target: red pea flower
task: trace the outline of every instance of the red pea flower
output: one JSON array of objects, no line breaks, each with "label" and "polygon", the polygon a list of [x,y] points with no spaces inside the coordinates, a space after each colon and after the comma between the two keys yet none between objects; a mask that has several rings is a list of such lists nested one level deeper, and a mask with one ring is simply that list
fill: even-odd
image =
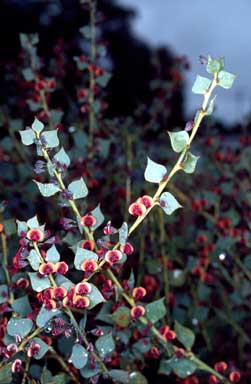
[{"label": "red pea flower", "polygon": [[132,203],[129,207],[129,213],[134,216],[139,216],[143,215],[146,211],[146,208],[144,204],[135,202],[136,203]]},{"label": "red pea flower", "polygon": [[29,240],[35,242],[40,242],[44,240],[44,234],[42,230],[38,229],[31,229],[27,232],[26,236],[28,239]]},{"label": "red pea flower", "polygon": [[109,250],[111,251],[107,251],[105,255],[105,259],[109,264],[113,264],[117,262],[121,259],[123,255],[122,255],[121,251],[117,250]]},{"label": "red pea flower", "polygon": [[134,319],[138,318],[144,315],[145,313],[145,308],[142,306],[136,306],[132,308],[130,312],[131,314],[131,318]]}]

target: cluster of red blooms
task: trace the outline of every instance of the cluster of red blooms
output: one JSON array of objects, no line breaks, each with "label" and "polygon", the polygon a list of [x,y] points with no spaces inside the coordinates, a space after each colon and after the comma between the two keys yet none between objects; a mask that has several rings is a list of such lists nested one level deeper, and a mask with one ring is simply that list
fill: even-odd
[{"label": "cluster of red blooms", "polygon": [[196,243],[202,247],[198,253],[199,258],[197,262],[197,266],[195,266],[192,270],[192,274],[199,277],[202,281],[209,283],[213,283],[213,276],[208,272],[207,271],[207,267],[209,263],[209,257],[208,259],[209,253],[213,251],[215,247],[213,243],[208,243],[208,239],[206,235],[204,234],[200,234],[196,239]]},{"label": "cluster of red blooms", "polygon": [[132,203],[129,207],[129,213],[134,216],[140,216],[144,214],[154,203],[154,201],[152,197],[147,195],[144,195],[136,200],[136,202]]},{"label": "cluster of red blooms", "polygon": [[[228,369],[228,365],[226,362],[222,361],[221,362],[217,362],[214,366],[214,369],[218,372],[225,375]],[[232,369],[228,376],[230,382],[232,383],[236,383],[240,382],[241,376],[240,372]],[[211,375],[209,379],[209,384],[220,384],[220,382],[215,375]]]}]

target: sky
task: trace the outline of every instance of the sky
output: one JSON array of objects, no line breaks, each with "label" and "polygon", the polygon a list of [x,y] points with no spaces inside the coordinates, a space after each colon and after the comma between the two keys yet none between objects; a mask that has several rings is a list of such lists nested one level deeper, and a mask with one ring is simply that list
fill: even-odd
[{"label": "sky", "polygon": [[132,22],[132,27],[138,36],[153,46],[165,45],[171,49],[175,55],[186,55],[191,65],[190,71],[186,73],[186,110],[189,118],[201,102],[200,97],[191,93],[191,88],[196,74],[206,75],[204,68],[199,62],[199,55],[207,56],[209,54],[213,57],[225,56],[226,70],[238,75],[232,90],[216,89],[217,99],[215,115],[230,124],[241,122],[243,118],[247,118],[251,110],[251,0],[132,0],[117,0],[119,4],[136,9],[138,15]]}]

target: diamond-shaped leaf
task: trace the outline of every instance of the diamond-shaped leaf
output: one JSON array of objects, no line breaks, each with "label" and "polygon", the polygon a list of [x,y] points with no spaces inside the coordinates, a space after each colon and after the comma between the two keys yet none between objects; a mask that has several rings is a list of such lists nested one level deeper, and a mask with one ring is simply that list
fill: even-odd
[{"label": "diamond-shaped leaf", "polygon": [[101,357],[104,357],[111,354],[114,350],[115,348],[115,344],[112,336],[111,333],[105,335],[100,337],[96,340],[95,345]]},{"label": "diamond-shaped leaf", "polygon": [[224,58],[222,57],[218,59],[215,59],[210,56],[208,56],[208,63],[207,61],[206,69],[208,73],[213,74],[217,73],[224,68]]},{"label": "diamond-shaped leaf", "polygon": [[59,315],[60,314],[60,310],[56,308],[57,309],[52,310],[48,310],[43,306],[42,306],[38,314],[36,319],[36,323],[38,327],[43,328],[49,320],[50,320],[54,317]]},{"label": "diamond-shaped leaf", "polygon": [[56,185],[52,183],[41,183],[35,180],[33,180],[37,185],[41,194],[45,197],[49,197],[54,195],[55,194],[60,191],[60,188]]},{"label": "diamond-shaped leaf", "polygon": [[195,335],[193,331],[187,328],[182,325],[177,321],[175,321],[175,328],[174,328],[177,338],[181,343],[187,350],[191,350],[195,340]]},{"label": "diamond-shaped leaf", "polygon": [[27,296],[22,296],[22,297],[15,299],[12,304],[12,307],[15,312],[22,316],[27,316],[32,310],[29,300]]},{"label": "diamond-shaped leaf", "polygon": [[75,367],[75,368],[80,369],[81,369],[87,364],[88,360],[88,352],[83,346],[79,344],[75,344],[73,347],[72,352],[70,359]]},{"label": "diamond-shaped leaf", "polygon": [[178,153],[182,151],[186,146],[189,142],[189,134],[184,130],[176,132],[168,132],[170,138],[171,144],[173,150]]},{"label": "diamond-shaped leaf", "polygon": [[226,89],[230,89],[232,86],[236,77],[237,76],[233,74],[224,70],[223,70],[219,72],[218,77],[219,82],[218,84],[222,87]]},{"label": "diamond-shaped leaf", "polygon": [[42,131],[44,128],[44,124],[35,117],[34,121],[31,127],[33,131],[34,131],[38,133],[42,132]]},{"label": "diamond-shaped leaf", "polygon": [[196,94],[205,94],[207,91],[211,84],[211,80],[207,78],[203,77],[199,75],[197,75],[196,79],[192,88],[192,92]]},{"label": "diamond-shaped leaf", "polygon": [[47,250],[46,255],[46,261],[50,262],[55,263],[59,261],[60,261],[60,255],[55,245],[54,244]]},{"label": "diamond-shaped leaf", "polygon": [[96,221],[96,224],[91,227],[91,228],[93,231],[97,229],[103,222],[104,220],[104,216],[100,208],[100,204],[98,204],[98,205],[95,209],[90,212],[91,215],[95,217]]},{"label": "diamond-shaped leaf", "polygon": [[78,199],[86,197],[88,193],[88,190],[86,185],[82,177],[78,180],[76,180],[72,182],[69,184],[68,189],[72,194],[73,199]]},{"label": "diamond-shaped leaf", "polygon": [[161,299],[154,301],[151,303],[147,304],[145,308],[146,312],[146,315],[147,319],[154,323],[158,321],[163,318],[166,314],[166,308],[164,302],[164,298],[161,298]]},{"label": "diamond-shaped leaf", "polygon": [[119,230],[119,241],[121,245],[125,245],[128,235],[128,226],[126,222],[124,222]]},{"label": "diamond-shaped leaf", "polygon": [[82,264],[85,260],[89,260],[98,261],[98,257],[96,253],[92,251],[85,249],[81,248],[77,248],[77,249],[74,260],[74,264],[76,268],[76,269],[81,270],[81,266]]},{"label": "diamond-shaped leaf", "polygon": [[32,289],[36,291],[36,292],[40,292],[47,288],[51,287],[50,281],[48,277],[47,276],[39,277],[41,276],[37,274],[39,273],[33,272],[28,272],[29,277],[30,277]]},{"label": "diamond-shaped leaf", "polygon": [[153,161],[148,157],[147,160],[147,166],[145,170],[144,176],[145,180],[154,183],[160,183],[163,179],[166,174],[167,174],[167,170],[166,167]]},{"label": "diamond-shaped leaf", "polygon": [[30,145],[34,143],[36,138],[35,134],[32,129],[28,128],[28,129],[20,131],[19,132],[21,136],[21,140],[24,145]]},{"label": "diamond-shaped leaf", "polygon": [[24,319],[11,318],[8,323],[7,326],[7,331],[10,336],[14,336],[15,337],[17,335],[23,338],[27,335],[28,335],[31,330],[33,326],[33,324],[32,320],[26,318]]},{"label": "diamond-shaped leaf", "polygon": [[41,140],[43,141],[46,148],[55,148],[59,145],[59,141],[57,133],[57,130],[52,130],[50,131],[44,131],[41,135]]},{"label": "diamond-shaped leaf", "polygon": [[54,155],[54,157],[53,158],[55,162],[57,162],[61,164],[66,167],[69,167],[70,163],[70,159],[66,152],[65,151],[63,147]]},{"label": "diamond-shaped leaf", "polygon": [[172,194],[168,192],[164,192],[160,197],[160,204],[161,208],[165,211],[166,214],[170,215],[176,210],[181,207],[181,206],[176,199]]},{"label": "diamond-shaped leaf", "polygon": [[93,308],[97,305],[101,303],[106,301],[101,293],[95,285],[91,284],[92,290],[91,288],[91,292],[86,296],[88,296],[90,300],[90,305],[89,303],[88,309],[92,309]]},{"label": "diamond-shaped leaf", "polygon": [[42,358],[46,353],[49,349],[48,343],[47,345],[44,341],[37,337],[36,337],[32,339],[33,342],[40,345],[40,348],[37,354],[33,356],[36,360],[38,360]]},{"label": "diamond-shaped leaf", "polygon": [[29,254],[28,259],[29,263],[33,270],[38,271],[39,267],[41,263],[40,257],[37,252],[33,249],[32,249]]},{"label": "diamond-shaped leaf", "polygon": [[195,171],[196,165],[199,158],[199,156],[197,156],[193,155],[191,152],[187,152],[185,160],[182,166],[185,173],[191,174],[192,173]]}]

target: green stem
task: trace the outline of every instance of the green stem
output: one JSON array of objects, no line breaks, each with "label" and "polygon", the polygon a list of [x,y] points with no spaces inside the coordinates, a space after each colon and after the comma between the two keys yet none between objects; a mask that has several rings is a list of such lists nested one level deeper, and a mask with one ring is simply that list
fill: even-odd
[{"label": "green stem", "polygon": [[63,358],[51,347],[49,349],[52,355],[52,359],[53,358],[58,361],[58,362],[69,376],[71,377],[71,381],[72,381],[77,384],[79,383],[79,381],[77,377],[71,371],[68,366],[65,362]]},{"label": "green stem", "polygon": [[5,273],[7,286],[8,286],[9,296],[9,303],[12,304],[14,300],[14,296],[12,291],[11,288],[11,281],[9,272],[8,267],[8,252],[6,234],[3,232],[1,232],[1,241],[2,247],[3,259],[2,263],[3,269]]}]

